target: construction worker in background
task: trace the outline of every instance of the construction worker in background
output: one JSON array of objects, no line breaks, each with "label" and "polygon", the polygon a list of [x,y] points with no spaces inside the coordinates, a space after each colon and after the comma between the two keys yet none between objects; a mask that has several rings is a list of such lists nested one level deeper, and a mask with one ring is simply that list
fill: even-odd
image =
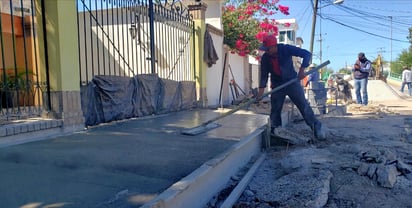
[{"label": "construction worker in background", "polygon": [[[305,86],[306,87],[314,88],[313,87],[313,82],[318,82],[320,78],[319,79],[320,75],[320,72],[315,72],[310,74],[306,77],[308,77],[307,82]],[[312,64],[309,66],[309,70],[313,69],[315,66],[316,65]]]},{"label": "construction worker in background", "polygon": [[354,79],[354,88],[355,88],[357,104],[367,105],[368,103],[368,94],[367,87],[369,74],[371,70],[371,62],[368,60],[363,52],[360,52],[352,70],[353,71]]},{"label": "construction worker in background", "polygon": [[403,94],[405,85],[408,87],[408,92],[410,97],[412,94],[411,84],[412,82],[412,74],[411,70],[407,67],[406,66],[402,69],[404,69],[402,73],[402,82],[400,90]]},{"label": "construction worker in background", "polygon": [[[297,81],[271,94],[271,111],[270,115],[271,129],[271,135],[276,137],[276,128],[282,127],[281,115],[284,102],[287,95],[298,108],[306,123],[312,130],[316,139],[326,139],[326,134],[321,122],[316,118],[312,109],[306,99],[304,91],[299,80],[303,79],[305,75],[304,71],[306,67],[308,67],[312,54],[306,50],[295,46],[284,44],[278,44],[277,39],[275,35],[268,35],[263,40],[263,45],[258,49],[265,52],[261,58],[260,73],[260,78],[258,94],[255,100],[261,100],[268,81],[269,73],[271,78],[271,88],[274,88],[293,79]],[[292,58],[294,56],[303,58],[301,66],[298,73],[295,71]]]}]

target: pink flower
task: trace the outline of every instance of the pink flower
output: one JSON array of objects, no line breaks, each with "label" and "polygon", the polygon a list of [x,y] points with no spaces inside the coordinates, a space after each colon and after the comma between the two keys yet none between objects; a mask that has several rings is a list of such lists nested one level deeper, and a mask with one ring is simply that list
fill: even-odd
[{"label": "pink flower", "polygon": [[226,6],[226,10],[230,12],[232,12],[236,10],[235,6],[231,5],[227,5],[229,6]]},{"label": "pink flower", "polygon": [[236,48],[240,48],[242,44],[242,40],[240,39],[239,38],[236,42]]},{"label": "pink flower", "polygon": [[273,34],[277,35],[279,33],[278,28],[279,27],[273,27],[273,32],[272,30]]},{"label": "pink flower", "polygon": [[263,30],[267,30],[267,28],[271,25],[269,24],[265,21],[266,22],[261,22],[259,25],[259,27]]},{"label": "pink flower", "polygon": [[[225,31],[225,42],[230,48],[231,53],[235,53],[241,56],[252,55],[254,56],[259,55],[257,49],[266,35],[271,34],[278,35],[278,24],[275,20],[271,19],[271,15],[276,14],[278,10],[283,14],[289,14],[289,7],[278,5],[279,0],[248,0],[246,1],[238,1],[239,3],[232,5],[227,4],[222,17],[224,27]],[[238,21],[242,24],[237,24]]]},{"label": "pink flower", "polygon": [[264,31],[261,31],[257,33],[255,37],[257,38],[255,39],[258,39],[261,43],[263,41],[264,37],[265,37],[269,34],[268,33]]},{"label": "pink flower", "polygon": [[239,51],[238,55],[243,57],[247,55],[244,51]]},{"label": "pink flower", "polygon": [[290,27],[292,25],[289,23],[284,23],[285,28],[286,27]]},{"label": "pink flower", "polygon": [[281,13],[286,14],[284,15],[289,15],[289,7],[280,5],[278,7]]},{"label": "pink flower", "polygon": [[253,15],[254,11],[253,8],[250,8],[248,7],[245,12],[246,14],[250,16]]}]

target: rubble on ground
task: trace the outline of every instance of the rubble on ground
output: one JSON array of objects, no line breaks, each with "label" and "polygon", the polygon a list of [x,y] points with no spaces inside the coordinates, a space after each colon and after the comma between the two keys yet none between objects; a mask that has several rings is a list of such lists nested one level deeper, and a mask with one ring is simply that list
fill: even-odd
[{"label": "rubble on ground", "polygon": [[[355,104],[346,105],[347,115],[337,116],[320,116],[321,121],[330,129],[330,135],[326,141],[317,141],[303,145],[298,141],[295,146],[291,142],[283,146],[276,146],[269,150],[269,155],[266,160],[261,166],[234,207],[238,208],[249,207],[263,208],[270,207],[323,207],[327,208],[354,207],[409,207],[412,203],[412,143],[407,139],[411,137],[412,118],[406,116],[402,116],[390,107],[383,105],[372,103],[366,106]],[[301,119],[287,127],[292,133],[310,137],[310,129]]]},{"label": "rubble on ground", "polygon": [[393,188],[397,180],[397,177],[402,175],[405,176],[412,172],[412,168],[408,165],[403,162],[402,159],[398,158],[395,153],[387,149],[383,150],[371,149],[370,150],[359,152],[359,158],[362,163],[357,169],[357,173],[362,176],[367,176],[372,180],[376,181],[378,185],[387,188]]}]

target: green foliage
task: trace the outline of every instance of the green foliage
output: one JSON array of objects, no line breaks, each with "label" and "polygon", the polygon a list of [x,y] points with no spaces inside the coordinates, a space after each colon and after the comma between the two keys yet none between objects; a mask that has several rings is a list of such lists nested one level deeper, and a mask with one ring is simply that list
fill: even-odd
[{"label": "green foliage", "polygon": [[326,81],[327,81],[327,80],[329,77],[329,75],[334,73],[334,72],[333,70],[328,68],[324,68],[323,70],[322,68],[321,75],[321,80]]},{"label": "green foliage", "polygon": [[411,68],[412,66],[412,52],[407,50],[403,50],[401,54],[399,56],[396,61],[391,64],[391,73],[401,74],[404,66]]},{"label": "green foliage", "polygon": [[408,41],[409,39],[410,47],[407,49],[403,50],[396,60],[396,61],[391,63],[391,74],[402,74],[403,68],[403,67],[407,66],[406,67],[412,68],[412,27],[410,27],[409,30],[409,34],[407,37]]},{"label": "green foliage", "polygon": [[[16,89],[23,90],[31,86],[31,82],[30,77],[33,76],[33,73],[29,71],[15,69],[13,68],[9,68],[5,70],[7,73],[1,75],[0,82],[0,88],[4,90],[14,90]],[[17,70],[17,73],[15,74],[14,70]],[[25,76],[29,76],[28,78]]]},{"label": "green foliage", "polygon": [[351,69],[342,68],[340,69],[339,69],[338,73],[345,74],[351,74],[352,73]]},{"label": "green foliage", "polygon": [[247,47],[246,53],[250,53],[250,51],[259,47],[260,43],[255,37],[258,32],[259,24],[258,20],[252,18],[243,21],[239,21],[238,18],[242,15],[241,10],[237,10],[230,13],[226,11],[223,16],[223,26],[225,34],[224,37],[224,43],[230,47],[230,48],[235,51],[240,53],[241,49],[236,50],[237,46],[237,42],[239,41],[239,37],[243,37],[242,40],[248,44]]}]

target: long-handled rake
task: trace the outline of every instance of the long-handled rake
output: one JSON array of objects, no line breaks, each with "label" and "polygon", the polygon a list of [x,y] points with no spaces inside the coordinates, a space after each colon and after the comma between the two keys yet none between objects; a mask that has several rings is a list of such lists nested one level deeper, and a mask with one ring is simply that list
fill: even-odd
[{"label": "long-handled rake", "polygon": [[[181,132],[182,134],[186,135],[190,135],[192,136],[200,134],[206,132],[215,128],[220,127],[220,124],[214,123],[216,121],[234,113],[239,110],[255,102],[256,102],[256,98],[252,98],[245,102],[240,104],[236,107],[227,112],[224,113],[216,117],[205,122],[198,126],[191,128],[186,129]],[[262,97],[266,96],[282,89],[296,81],[300,79],[294,78],[271,90],[263,94]],[[330,63],[330,61],[329,60],[321,64],[306,72],[305,71],[305,76],[318,71],[320,69],[324,67]]]}]

